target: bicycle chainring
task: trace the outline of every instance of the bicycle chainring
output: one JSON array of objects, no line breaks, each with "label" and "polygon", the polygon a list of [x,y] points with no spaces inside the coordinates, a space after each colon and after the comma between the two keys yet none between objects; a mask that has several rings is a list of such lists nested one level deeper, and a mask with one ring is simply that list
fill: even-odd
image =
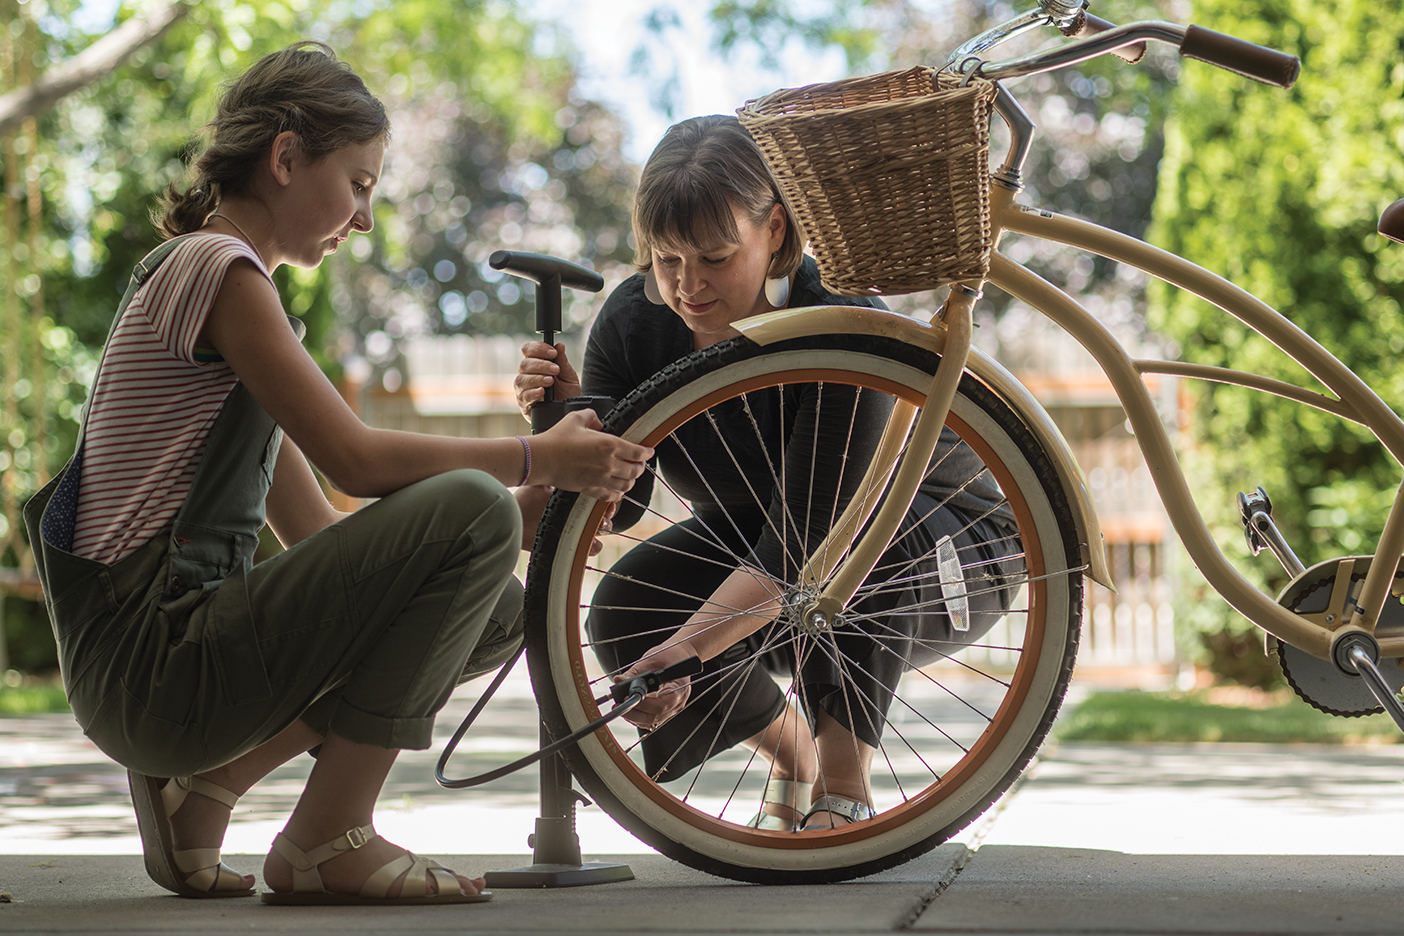
[{"label": "bicycle chainring", "polygon": [[[1382,708],[1361,678],[1344,673],[1330,661],[1318,659],[1274,637],[1279,662],[1289,684],[1297,695],[1318,710],[1339,717],[1358,717],[1383,712]],[[1292,583],[1279,598],[1279,603],[1296,613],[1318,613],[1326,609],[1339,566],[1335,561],[1313,567]],[[1381,635],[1404,633],[1404,606],[1397,600],[1386,600],[1376,631]],[[1404,670],[1399,659],[1381,659],[1379,667],[1391,689],[1397,693],[1404,688]],[[1352,584],[1362,582],[1368,570],[1358,565],[1352,575]],[[1402,571],[1396,574],[1396,590],[1404,577]]]}]

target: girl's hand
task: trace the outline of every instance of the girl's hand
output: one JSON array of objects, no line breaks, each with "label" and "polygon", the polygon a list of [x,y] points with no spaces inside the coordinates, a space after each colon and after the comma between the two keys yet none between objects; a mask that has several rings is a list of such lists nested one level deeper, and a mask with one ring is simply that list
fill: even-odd
[{"label": "girl's hand", "polygon": [[533,465],[530,479],[535,483],[576,491],[606,501],[617,501],[643,472],[647,461],[654,455],[653,450],[601,432],[602,423],[592,410],[582,410],[565,415],[559,423],[543,433],[532,437]]},{"label": "girl's hand", "polygon": [[[686,676],[664,683],[622,717],[637,727],[647,730],[654,730],[674,716],[684,708],[690,696],[691,676]],[[619,682],[648,671],[660,670],[697,655],[688,643],[669,639],[646,653],[641,659],[614,679]]]},{"label": "girl's hand", "polygon": [[564,344],[548,345],[540,341],[529,341],[521,347],[523,358],[519,364],[519,371],[514,380],[514,387],[519,408],[523,415],[529,418],[529,411],[534,404],[544,399],[546,386],[555,387],[553,399],[561,401],[581,394],[582,388],[580,377],[566,357]]}]

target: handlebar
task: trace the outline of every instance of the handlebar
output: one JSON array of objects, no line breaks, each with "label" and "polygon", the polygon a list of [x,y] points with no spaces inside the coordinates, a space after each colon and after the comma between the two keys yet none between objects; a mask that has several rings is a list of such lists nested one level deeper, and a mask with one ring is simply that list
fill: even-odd
[{"label": "handlebar", "polygon": [[[1009,21],[962,45],[945,65],[967,75],[999,80],[1037,74],[1063,68],[1110,52],[1132,63],[1144,55],[1147,41],[1154,40],[1175,45],[1182,56],[1204,62],[1269,85],[1290,89],[1299,75],[1300,61],[1296,56],[1198,26],[1185,27],[1167,22],[1147,21],[1118,26],[1080,10],[1072,19],[1043,9],[1051,0],[1043,0],[1040,8]],[[985,62],[977,56],[998,44],[1039,25],[1055,25],[1076,40],[1062,46],[999,62]]]},{"label": "handlebar", "polygon": [[[1088,13],[1084,11],[1079,21],[1075,22],[1071,30],[1064,33],[1073,39],[1086,38],[1116,28],[1116,24]],[[1111,53],[1129,64],[1136,64],[1143,59],[1147,51],[1147,44],[1143,41],[1111,50]]]}]

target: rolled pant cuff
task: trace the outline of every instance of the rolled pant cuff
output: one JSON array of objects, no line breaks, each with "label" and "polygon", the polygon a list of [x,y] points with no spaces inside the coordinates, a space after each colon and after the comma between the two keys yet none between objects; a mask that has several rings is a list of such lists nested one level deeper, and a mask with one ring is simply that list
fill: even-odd
[{"label": "rolled pant cuff", "polygon": [[349,741],[391,749],[425,750],[431,746],[434,715],[415,718],[387,718],[355,709],[343,699],[332,716],[330,729]]}]

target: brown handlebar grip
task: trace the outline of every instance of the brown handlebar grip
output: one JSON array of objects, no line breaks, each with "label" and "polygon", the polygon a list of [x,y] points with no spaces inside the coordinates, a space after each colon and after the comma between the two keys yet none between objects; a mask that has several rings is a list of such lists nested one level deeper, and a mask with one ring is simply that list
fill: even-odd
[{"label": "brown handlebar grip", "polygon": [[1377,229],[1379,233],[1392,240],[1404,244],[1404,198],[1400,198],[1388,206],[1381,215]]},{"label": "brown handlebar grip", "polygon": [[[1080,26],[1070,34],[1070,38],[1084,38],[1114,28],[1117,24],[1083,12],[1080,18]],[[1146,42],[1142,41],[1113,50],[1111,53],[1129,63],[1134,64],[1140,61],[1146,55],[1147,47]]]},{"label": "brown handlebar grip", "polygon": [[1295,56],[1222,33],[1192,25],[1187,28],[1185,37],[1180,46],[1180,55],[1205,62],[1254,80],[1283,88],[1290,88],[1298,77],[1300,70],[1300,60]]}]

